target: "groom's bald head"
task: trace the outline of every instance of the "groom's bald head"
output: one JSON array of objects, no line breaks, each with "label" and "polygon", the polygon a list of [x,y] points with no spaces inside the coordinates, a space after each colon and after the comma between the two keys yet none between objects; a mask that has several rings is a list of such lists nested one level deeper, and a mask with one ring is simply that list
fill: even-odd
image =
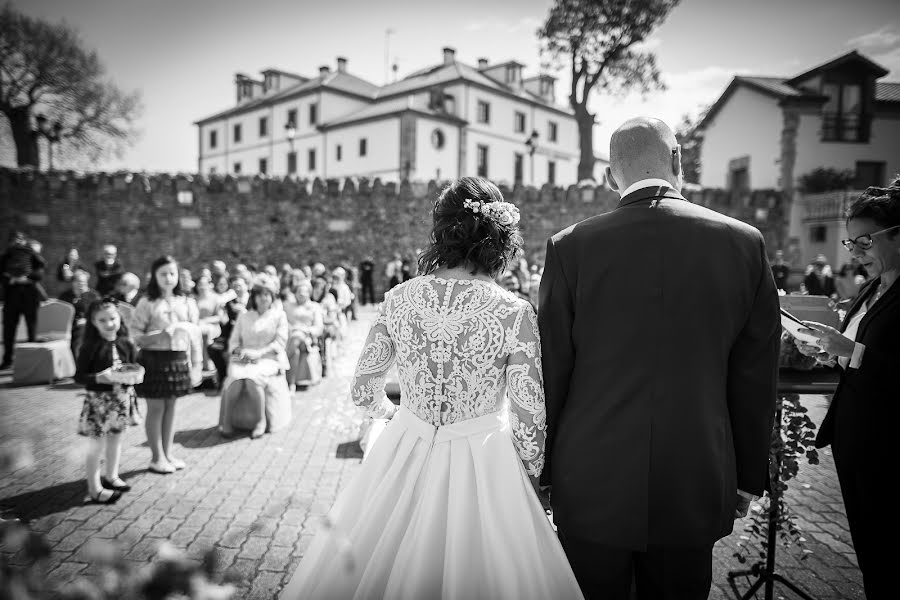
[{"label": "groom's bald head", "polygon": [[650,178],[666,179],[680,191],[682,181],[681,177],[680,150],[674,134],[666,124],[657,118],[639,117],[624,122],[613,134],[610,141],[610,163],[609,172],[616,188],[621,191],[639,180]]}]

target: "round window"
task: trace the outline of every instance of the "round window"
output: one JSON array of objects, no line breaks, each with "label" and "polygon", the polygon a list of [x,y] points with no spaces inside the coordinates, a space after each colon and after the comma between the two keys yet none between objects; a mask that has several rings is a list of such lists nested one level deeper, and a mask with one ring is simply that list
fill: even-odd
[{"label": "round window", "polygon": [[445,144],[445,136],[441,129],[435,129],[431,135],[431,141],[434,148],[438,149],[442,149]]}]

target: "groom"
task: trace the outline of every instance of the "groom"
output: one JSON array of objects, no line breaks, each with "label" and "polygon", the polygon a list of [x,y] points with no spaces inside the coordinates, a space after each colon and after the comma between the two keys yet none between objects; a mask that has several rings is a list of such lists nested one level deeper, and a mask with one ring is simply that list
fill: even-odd
[{"label": "groom", "polygon": [[547,454],[541,483],[549,485],[558,534],[586,598],[628,599],[633,580],[640,598],[707,598],[711,586],[712,545],[732,531],[734,519],[745,516],[751,499],[764,493],[775,400],[780,328],[778,297],[760,232],[751,226],[686,201],[679,193],[682,183],[681,150],[671,130],[658,119],[640,118],[625,122],[611,137],[608,181],[622,196],[615,210],[571,226],[549,239],[540,291],[539,314],[547,408]]}]

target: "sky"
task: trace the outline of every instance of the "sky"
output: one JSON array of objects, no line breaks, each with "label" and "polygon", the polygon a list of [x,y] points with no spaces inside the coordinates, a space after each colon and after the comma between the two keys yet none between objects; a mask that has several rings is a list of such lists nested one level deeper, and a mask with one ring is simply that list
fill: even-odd
[{"label": "sky", "polygon": [[[136,125],[141,135],[122,157],[113,157],[96,168],[110,170],[193,172],[197,165],[197,131],[192,122],[235,104],[234,75],[239,71],[258,78],[260,70],[272,67],[315,77],[321,64],[335,68],[335,57],[346,56],[350,73],[379,84],[384,83],[386,40],[391,63],[397,62],[399,76],[441,62],[443,46],[455,47],[459,61],[474,65],[481,56],[493,63],[513,59],[526,64],[525,75],[538,74],[541,62],[536,31],[547,16],[553,0],[253,0],[17,0],[12,3],[19,11],[54,22],[64,21],[78,30],[86,46],[97,50],[111,78],[124,90],[140,90],[144,109]],[[654,53],[668,89],[641,96],[621,97],[595,94],[590,105],[596,115],[595,150],[606,155],[610,133],[625,119],[639,115],[657,116],[675,128],[684,114],[695,114],[718,97],[735,74],[791,76],[855,49],[891,71],[882,81],[900,81],[900,13],[894,0],[682,0],[644,45]],[[557,74],[557,101],[565,104],[568,81],[565,68]]]}]

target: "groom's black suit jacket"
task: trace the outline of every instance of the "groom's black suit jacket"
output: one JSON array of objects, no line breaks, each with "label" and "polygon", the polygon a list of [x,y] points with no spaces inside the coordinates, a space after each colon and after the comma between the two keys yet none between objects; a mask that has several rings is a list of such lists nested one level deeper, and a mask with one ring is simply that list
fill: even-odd
[{"label": "groom's black suit jacket", "polygon": [[761,496],[765,486],[776,389],[780,329],[779,304],[761,233],[753,227],[687,201],[667,186],[640,189],[623,198],[614,211],[587,219],[560,232],[549,240],[540,292],[539,317],[547,407],[547,451],[542,483],[551,485],[555,522],[563,533],[614,547],[644,550],[647,545],[708,545],[731,532],[738,489]]}]

